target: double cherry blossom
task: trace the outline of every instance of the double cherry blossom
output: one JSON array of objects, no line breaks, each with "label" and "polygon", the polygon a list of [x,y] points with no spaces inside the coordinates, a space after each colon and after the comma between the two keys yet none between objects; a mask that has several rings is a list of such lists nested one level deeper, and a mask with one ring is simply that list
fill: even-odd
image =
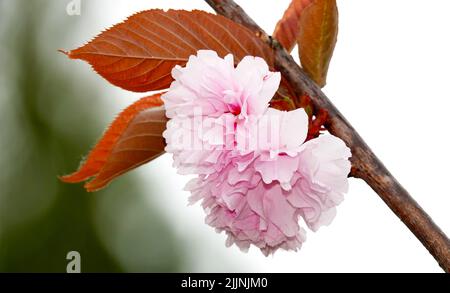
[{"label": "double cherry blossom", "polygon": [[167,144],[166,151],[173,154],[174,165],[181,174],[194,174],[199,175],[187,184],[186,189],[192,193],[190,203],[201,201],[207,215],[206,222],[219,231],[225,231],[228,236],[227,245],[235,244],[244,251],[252,244],[259,247],[266,256],[278,249],[297,250],[306,239],[306,231],[299,225],[300,217],[311,230],[316,231],[320,226],[330,224],[336,213],[336,207],[343,199],[343,195],[348,189],[347,177],[350,171],[350,150],[341,139],[327,133],[305,142],[308,130],[308,116],[302,108],[287,112],[269,108],[269,102],[277,91],[280,81],[280,73],[270,71],[265,61],[258,57],[246,56],[235,68],[232,54],[221,58],[214,51],[200,50],[196,56],[191,56],[185,67],[176,66],[172,71],[173,81],[168,92],[162,96],[169,120],[164,136]]}]

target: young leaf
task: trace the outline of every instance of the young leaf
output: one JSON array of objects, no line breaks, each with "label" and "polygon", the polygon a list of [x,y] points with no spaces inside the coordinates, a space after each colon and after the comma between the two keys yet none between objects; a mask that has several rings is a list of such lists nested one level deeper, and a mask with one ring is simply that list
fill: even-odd
[{"label": "young leaf", "polygon": [[139,100],[121,112],[113,122],[76,172],[69,175],[63,176],[60,179],[65,182],[74,183],[85,181],[92,177],[95,177],[84,185],[88,191],[94,191],[105,187],[111,180],[120,175],[153,159],[163,153],[165,144],[162,132],[164,131],[167,120],[163,106],[163,102],[160,98],[161,94],[157,94]]},{"label": "young leaf", "polygon": [[132,16],[102,33],[84,46],[66,53],[71,59],[81,59],[90,63],[96,72],[113,84],[130,91],[143,92],[168,88],[172,81],[171,70],[176,65],[184,65],[190,55],[194,55],[200,49],[207,49],[214,50],[222,57],[230,53],[234,55],[236,63],[246,55],[263,57],[270,66],[273,66],[272,50],[248,29],[222,16],[211,14],[203,11],[163,10],[155,9],[141,12]]},{"label": "young leaf", "polygon": [[313,2],[313,0],[292,0],[290,4],[284,13],[282,18],[278,22],[273,33],[273,37],[278,40],[285,49],[289,52],[291,52],[295,45],[297,40],[299,29],[299,23],[301,14],[305,8]]},{"label": "young leaf", "polygon": [[305,8],[300,18],[299,34],[297,39],[301,64],[305,71],[319,86],[323,87],[326,83],[326,77],[328,69],[337,39],[338,27],[338,12],[336,0],[314,0],[312,4]]}]

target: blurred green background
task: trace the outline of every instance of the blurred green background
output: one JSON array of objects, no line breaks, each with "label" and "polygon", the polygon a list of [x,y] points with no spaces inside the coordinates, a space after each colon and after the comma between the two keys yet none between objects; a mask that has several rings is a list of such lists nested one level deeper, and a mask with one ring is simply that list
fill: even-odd
[{"label": "blurred green background", "polygon": [[80,252],[82,271],[122,272],[127,271],[166,272],[179,271],[183,262],[177,246],[179,242],[170,227],[159,214],[145,203],[144,192],[140,189],[138,180],[128,174],[115,183],[114,187],[92,194],[86,193],[80,185],[62,184],[56,176],[74,170],[81,158],[95,142],[104,127],[102,114],[105,107],[99,98],[102,93],[86,79],[61,60],[65,59],[56,52],[66,38],[71,38],[77,25],[76,19],[64,13],[67,1],[0,0],[0,148],[0,268],[0,272],[66,272],[66,254],[73,250]]}]

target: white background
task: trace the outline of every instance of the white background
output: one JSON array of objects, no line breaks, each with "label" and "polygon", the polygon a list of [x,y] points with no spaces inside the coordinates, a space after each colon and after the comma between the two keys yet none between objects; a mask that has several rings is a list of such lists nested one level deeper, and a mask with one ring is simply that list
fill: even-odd
[{"label": "white background", "polygon": [[[450,200],[449,181],[450,149],[448,113],[450,104],[450,55],[450,1],[444,0],[338,0],[340,15],[339,39],[329,73],[328,84],[324,90],[396,177],[445,232],[450,234]],[[187,178],[177,174],[171,166],[172,157],[165,155],[136,171],[144,182],[149,177],[156,178],[158,194],[148,193],[148,205],[157,205],[167,219],[174,227],[190,259],[184,270],[199,272],[443,272],[428,252],[381,200],[363,181],[350,179],[350,191],[338,209],[338,213],[333,223],[315,233],[308,231],[308,239],[299,253],[278,251],[274,256],[265,257],[255,248],[244,254],[235,247],[225,248],[225,236],[217,233],[203,222],[204,214],[199,205],[187,207],[187,193],[182,190]],[[125,0],[115,1],[98,0],[83,8],[78,20],[81,28],[85,15],[97,20],[88,27],[83,27],[66,48],[77,47],[105,28],[140,10],[152,8],[174,8],[211,10],[202,0],[188,1]],[[288,4],[287,0],[237,1],[268,33],[272,32],[275,24]],[[105,96],[112,105],[109,120],[121,109],[134,101],[137,96],[113,87],[91,72],[88,66],[80,62],[77,66],[88,77],[105,86]]]}]

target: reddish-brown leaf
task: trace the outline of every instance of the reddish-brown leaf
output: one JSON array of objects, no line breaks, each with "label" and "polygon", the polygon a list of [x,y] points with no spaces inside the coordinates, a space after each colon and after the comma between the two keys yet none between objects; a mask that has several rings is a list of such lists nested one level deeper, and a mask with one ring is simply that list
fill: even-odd
[{"label": "reddish-brown leaf", "polygon": [[319,86],[323,87],[326,83],[326,78],[329,66],[337,39],[338,27],[338,12],[336,0],[315,0],[312,4],[305,8],[300,18],[299,32],[297,41],[298,41],[300,60],[305,71]]},{"label": "reddish-brown leaf", "polygon": [[89,191],[94,191],[103,188],[114,178],[159,156],[164,150],[165,143],[162,136],[167,120],[163,106],[162,100],[160,98],[161,94],[156,94],[139,100],[120,113],[103,136],[84,161],[76,172],[61,177],[61,181],[72,183],[81,182],[93,177],[93,179],[85,184],[85,188]]},{"label": "reddish-brown leaf", "polygon": [[201,11],[170,10],[166,11],[155,9],[141,12],[132,16],[102,33],[84,46],[66,53],[71,58],[84,60],[90,63],[97,72],[111,83],[127,90],[138,92],[143,92],[168,88],[172,80],[171,69],[176,65],[184,65],[187,61],[189,56],[195,54],[200,49],[207,49],[214,50],[222,57],[230,53],[234,55],[236,63],[246,55],[263,57],[272,68],[273,63],[272,50],[248,29],[222,16],[216,15]]},{"label": "reddish-brown leaf", "polygon": [[313,0],[292,0],[290,4],[284,13],[282,18],[278,22],[273,33],[273,37],[278,40],[285,49],[290,53],[296,44],[299,30],[299,23],[301,14],[303,11]]}]

